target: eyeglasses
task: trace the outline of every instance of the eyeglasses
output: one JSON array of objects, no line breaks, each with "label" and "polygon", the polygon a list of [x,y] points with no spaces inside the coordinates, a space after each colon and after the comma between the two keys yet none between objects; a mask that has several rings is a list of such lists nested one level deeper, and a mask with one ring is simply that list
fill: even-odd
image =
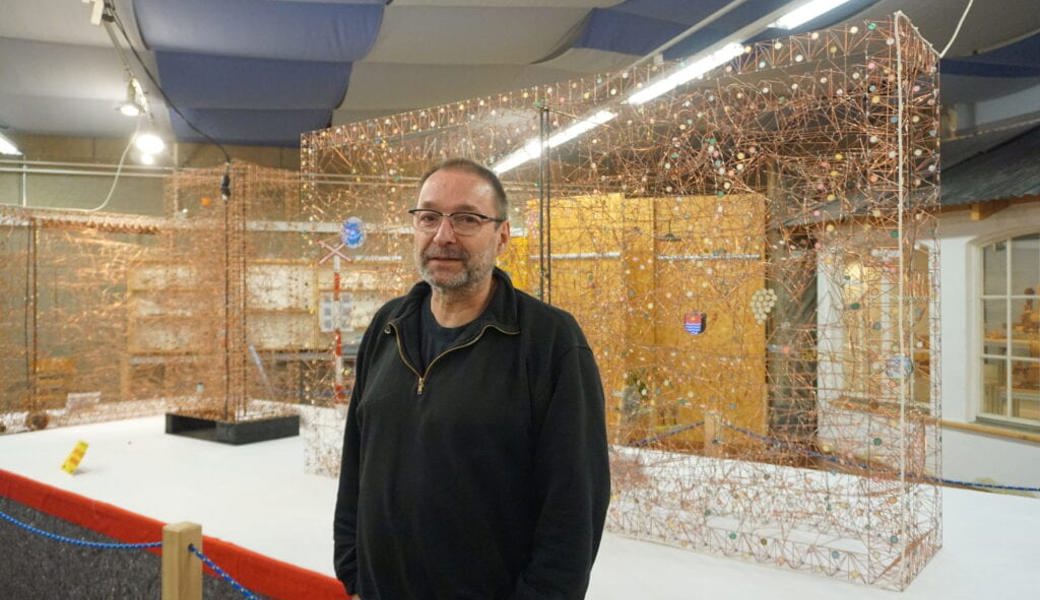
[{"label": "eyeglasses", "polygon": [[413,216],[413,222],[416,230],[425,233],[435,233],[439,228],[443,219],[448,218],[455,234],[463,236],[472,235],[476,233],[484,223],[489,222],[502,223],[507,219],[490,217],[479,213],[463,211],[462,212],[446,213],[430,209],[421,209],[417,208],[406,211]]}]

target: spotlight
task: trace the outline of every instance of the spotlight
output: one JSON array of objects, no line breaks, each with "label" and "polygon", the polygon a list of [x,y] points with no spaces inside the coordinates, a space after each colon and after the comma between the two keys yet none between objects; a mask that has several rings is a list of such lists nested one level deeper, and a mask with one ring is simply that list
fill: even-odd
[{"label": "spotlight", "polygon": [[130,117],[134,117],[138,116],[144,112],[144,96],[139,83],[131,76],[128,81],[126,93],[126,99],[118,108],[121,114]]},{"label": "spotlight", "polygon": [[159,136],[151,132],[141,132],[134,139],[135,147],[143,154],[157,154],[163,151],[165,144]]},{"label": "spotlight", "polygon": [[143,164],[148,165],[152,165],[156,163],[155,155],[153,154],[142,152],[139,156],[139,161]]},{"label": "spotlight", "polygon": [[135,117],[140,115],[141,111],[139,106],[133,103],[129,102],[125,102],[118,107],[119,112],[122,114],[129,117]]}]

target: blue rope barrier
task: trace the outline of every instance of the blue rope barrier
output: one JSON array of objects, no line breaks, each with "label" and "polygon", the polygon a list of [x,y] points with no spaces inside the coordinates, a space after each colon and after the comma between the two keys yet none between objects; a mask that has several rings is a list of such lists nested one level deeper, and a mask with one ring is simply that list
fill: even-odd
[{"label": "blue rope barrier", "polygon": [[193,544],[189,544],[187,549],[198,557],[211,569],[229,584],[244,597],[249,600],[259,600],[257,596],[251,592],[239,583],[209,558],[196,548]]},{"label": "blue rope barrier", "polygon": [[1034,487],[1016,486],[997,484],[990,484],[978,482],[968,482],[953,480],[930,477],[924,479],[931,481],[944,484],[993,489],[1009,490],[1029,492],[1036,492],[1040,493],[1040,487]]},{"label": "blue rope barrier", "polygon": [[[934,483],[967,487],[1008,490],[1040,493],[1040,487],[1015,486],[1009,485],[968,482],[928,476],[912,476],[916,479]],[[761,440],[776,446],[791,446],[790,442],[762,435],[723,422],[723,426],[753,438]],[[799,448],[800,452],[804,455],[829,461],[838,464],[843,462],[853,464],[865,469],[876,470],[876,468],[864,463],[858,463],[841,459],[831,455],[827,455],[810,450]]]},{"label": "blue rope barrier", "polygon": [[116,550],[133,549],[144,549],[161,547],[163,542],[135,543],[118,543],[96,542],[66,537],[46,531],[40,529],[18,520],[0,510],[0,518],[9,522],[30,532],[55,541],[80,546],[98,549],[112,549]]}]

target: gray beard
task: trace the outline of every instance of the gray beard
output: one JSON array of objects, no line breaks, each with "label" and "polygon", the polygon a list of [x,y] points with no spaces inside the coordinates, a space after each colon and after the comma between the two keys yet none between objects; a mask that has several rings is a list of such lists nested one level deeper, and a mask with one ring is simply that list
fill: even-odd
[{"label": "gray beard", "polygon": [[464,261],[464,270],[445,281],[436,281],[432,273],[427,269],[424,256],[420,254],[417,258],[419,276],[433,288],[443,293],[456,293],[463,292],[476,287],[488,277],[494,268],[494,261],[474,263],[470,262],[474,257],[467,255],[461,257]]}]

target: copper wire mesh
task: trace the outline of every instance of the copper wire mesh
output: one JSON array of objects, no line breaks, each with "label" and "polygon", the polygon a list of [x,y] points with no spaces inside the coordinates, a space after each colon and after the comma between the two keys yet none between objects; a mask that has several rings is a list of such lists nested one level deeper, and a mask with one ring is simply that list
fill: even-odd
[{"label": "copper wire mesh", "polygon": [[75,404],[67,394],[88,393],[87,404],[117,404],[123,396],[124,351],[128,333],[126,282],[133,265],[151,250],[156,229],[155,219],[3,207],[0,211],[0,293],[3,308],[0,314],[0,417],[4,429],[38,429],[48,426],[52,412]]},{"label": "copper wire mesh", "polygon": [[[6,208],[0,214],[0,271],[4,308],[0,329],[1,414],[14,430],[45,427],[48,423],[89,422],[173,410],[229,422],[283,411],[280,403],[324,402],[330,341],[317,330],[317,274],[305,257],[313,224],[299,221],[299,174],[235,163],[230,172],[235,192],[227,203],[218,196],[223,168],[179,171],[164,184],[168,217],[154,218],[76,211]],[[81,393],[95,399],[85,405]]]}]

